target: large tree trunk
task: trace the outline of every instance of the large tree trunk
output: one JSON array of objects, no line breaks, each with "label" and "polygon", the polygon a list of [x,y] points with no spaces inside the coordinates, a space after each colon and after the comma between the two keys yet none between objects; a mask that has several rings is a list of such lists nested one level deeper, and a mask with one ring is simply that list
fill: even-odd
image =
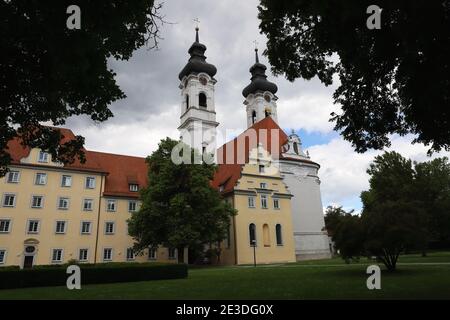
[{"label": "large tree trunk", "polygon": [[184,247],[179,247],[178,249],[177,247],[178,263],[184,263]]}]

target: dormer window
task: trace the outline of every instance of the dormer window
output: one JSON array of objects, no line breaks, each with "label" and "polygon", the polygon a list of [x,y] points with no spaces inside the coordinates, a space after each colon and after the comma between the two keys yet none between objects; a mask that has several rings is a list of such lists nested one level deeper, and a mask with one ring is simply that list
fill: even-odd
[{"label": "dormer window", "polygon": [[225,188],[225,187],[223,184],[219,186],[219,192],[223,192]]},{"label": "dormer window", "polygon": [[133,192],[137,192],[139,189],[139,188],[138,184],[129,184],[129,191]]},{"label": "dormer window", "polygon": [[38,162],[45,163],[49,162],[48,161],[48,153],[43,151],[40,151],[39,154],[38,158]]},{"label": "dormer window", "polygon": [[207,98],[205,93],[200,93],[199,96],[199,107],[203,108],[207,108]]}]

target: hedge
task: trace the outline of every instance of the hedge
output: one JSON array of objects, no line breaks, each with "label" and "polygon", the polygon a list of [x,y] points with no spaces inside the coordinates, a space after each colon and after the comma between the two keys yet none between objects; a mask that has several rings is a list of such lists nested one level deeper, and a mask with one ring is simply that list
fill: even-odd
[{"label": "hedge", "polygon": [[[104,263],[106,264],[86,265],[80,264],[81,274],[81,285],[124,282],[145,281],[154,280],[186,278],[188,273],[186,264],[164,264],[142,263],[129,263],[125,264],[119,263]],[[67,279],[70,275],[66,273],[67,265],[53,266],[41,266],[19,270],[10,268],[0,269],[0,289],[6,289],[30,287],[57,286],[65,286]]]}]

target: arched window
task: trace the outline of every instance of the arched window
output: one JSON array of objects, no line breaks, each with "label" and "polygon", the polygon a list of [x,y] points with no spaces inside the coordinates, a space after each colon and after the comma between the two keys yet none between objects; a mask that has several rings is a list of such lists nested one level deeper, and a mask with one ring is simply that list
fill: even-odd
[{"label": "arched window", "polygon": [[256,228],[255,224],[251,223],[249,226],[249,234],[250,246],[256,246]]},{"label": "arched window", "polygon": [[297,142],[294,142],[293,144],[294,152],[297,154],[299,154],[299,150]]},{"label": "arched window", "polygon": [[282,228],[280,224],[277,224],[276,227],[276,237],[277,245],[279,246],[283,245],[282,234]]},{"label": "arched window", "polygon": [[187,93],[185,97],[186,103],[186,110],[189,109],[189,96]]},{"label": "arched window", "polygon": [[271,115],[270,109],[265,109],[265,117],[267,117]]},{"label": "arched window", "polygon": [[205,93],[200,93],[199,96],[199,106],[203,108],[207,108],[207,98]]},{"label": "arched window", "polygon": [[254,109],[252,112],[252,123],[253,125],[256,121],[256,112]]},{"label": "arched window", "polygon": [[266,224],[264,224],[263,227],[263,237],[264,247],[270,247],[270,235],[269,226]]}]

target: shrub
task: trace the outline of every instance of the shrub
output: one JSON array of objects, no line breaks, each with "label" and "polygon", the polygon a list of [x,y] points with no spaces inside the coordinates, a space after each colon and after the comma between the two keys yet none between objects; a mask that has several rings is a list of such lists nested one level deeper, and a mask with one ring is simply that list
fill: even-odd
[{"label": "shrub", "polygon": [[[184,264],[164,264],[142,263],[108,263],[106,264],[91,264],[87,265],[79,264],[81,271],[81,285],[123,282],[143,281],[169,279],[177,279],[187,277],[187,266]],[[6,289],[30,287],[55,286],[65,286],[67,279],[70,275],[66,273],[67,264],[58,266],[41,266],[31,269],[25,269],[21,270],[13,269],[6,269],[0,272],[0,289]]]}]

